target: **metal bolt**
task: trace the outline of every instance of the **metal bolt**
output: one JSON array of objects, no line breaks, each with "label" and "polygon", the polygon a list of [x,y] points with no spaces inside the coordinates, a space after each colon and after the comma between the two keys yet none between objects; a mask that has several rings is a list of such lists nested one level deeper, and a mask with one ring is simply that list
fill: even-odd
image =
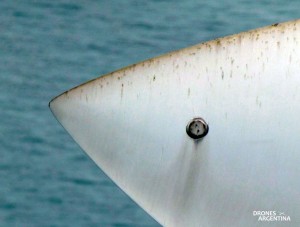
[{"label": "metal bolt", "polygon": [[202,138],[207,135],[207,134],[209,130],[208,124],[203,119],[199,117],[200,118],[195,118],[193,119],[187,124],[186,131],[189,136],[194,139],[198,139]]}]

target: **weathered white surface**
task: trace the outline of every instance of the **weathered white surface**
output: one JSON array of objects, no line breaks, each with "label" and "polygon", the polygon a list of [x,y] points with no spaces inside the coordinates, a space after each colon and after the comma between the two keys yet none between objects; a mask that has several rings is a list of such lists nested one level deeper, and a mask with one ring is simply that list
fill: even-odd
[{"label": "weathered white surface", "polygon": [[[212,41],[168,54],[125,68],[82,85],[60,95],[51,102],[50,106],[55,116],[89,156],[129,195],[160,223],[166,226],[248,226],[265,225],[267,222],[260,222],[251,214],[255,210],[269,210],[283,212],[291,217],[291,222],[272,222],[272,225],[300,226],[300,68],[300,20],[268,27]],[[203,117],[209,124],[210,131],[203,140],[196,142],[189,138],[185,131],[186,124],[195,116]]]}]

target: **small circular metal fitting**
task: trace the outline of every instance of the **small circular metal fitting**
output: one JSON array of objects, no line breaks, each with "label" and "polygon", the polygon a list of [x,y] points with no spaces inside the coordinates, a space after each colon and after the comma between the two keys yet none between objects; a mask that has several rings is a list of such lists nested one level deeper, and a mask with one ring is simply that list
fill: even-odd
[{"label": "small circular metal fitting", "polygon": [[189,136],[194,139],[198,139],[202,138],[207,135],[207,134],[209,130],[208,124],[202,118],[198,117],[193,119],[187,124],[186,131]]}]

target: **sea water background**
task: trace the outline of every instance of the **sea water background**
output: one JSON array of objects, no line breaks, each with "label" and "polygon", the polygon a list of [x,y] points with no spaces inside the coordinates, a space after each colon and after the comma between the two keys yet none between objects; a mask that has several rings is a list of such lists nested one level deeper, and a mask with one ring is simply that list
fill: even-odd
[{"label": "sea water background", "polygon": [[0,226],[158,226],[158,224],[115,186],[75,143],[54,118],[48,108],[48,103],[53,97],[70,88],[98,76],[139,61],[177,49],[222,36],[266,25],[300,17],[300,2],[296,0],[264,1],[234,1],[230,0],[218,1],[204,1],[188,0],[184,1],[158,0],[143,1],[139,0],[116,1],[112,0],[76,0],[72,1],[62,0],[0,0],[0,182]]}]

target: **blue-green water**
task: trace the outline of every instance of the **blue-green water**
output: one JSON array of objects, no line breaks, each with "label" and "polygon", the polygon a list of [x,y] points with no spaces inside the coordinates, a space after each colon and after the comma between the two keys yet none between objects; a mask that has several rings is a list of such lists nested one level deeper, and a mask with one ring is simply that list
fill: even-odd
[{"label": "blue-green water", "polygon": [[51,98],[72,87],[95,77],[133,63],[167,52],[221,36],[300,17],[300,2],[295,0],[265,1],[203,1],[189,0],[185,1],[157,0],[142,1],[138,0],[117,1],[111,0],[76,0],[72,1],[44,0],[1,0],[0,8],[0,136],[0,226],[158,226],[158,224],[133,202],[105,176],[75,143],[54,118],[48,108],[48,103]]}]

